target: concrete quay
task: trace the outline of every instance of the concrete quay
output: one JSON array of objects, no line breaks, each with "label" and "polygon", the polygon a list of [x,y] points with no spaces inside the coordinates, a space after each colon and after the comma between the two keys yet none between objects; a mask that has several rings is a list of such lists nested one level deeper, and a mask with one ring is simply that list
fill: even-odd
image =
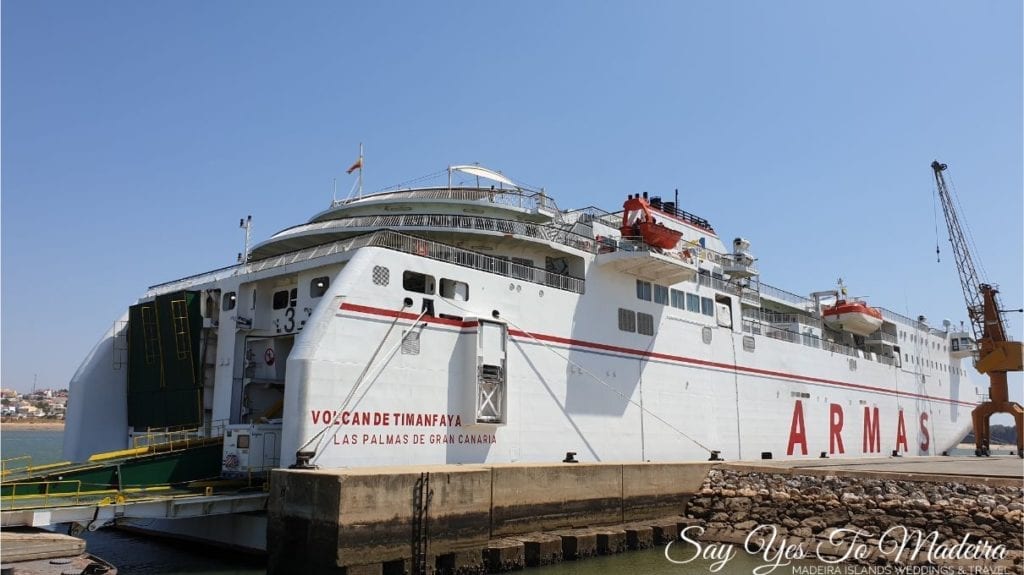
[{"label": "concrete quay", "polygon": [[672,516],[681,520],[687,499],[699,490],[713,464],[705,463],[584,463],[420,466],[317,470],[273,470],[268,507],[268,573],[380,574],[415,572],[425,566],[428,572],[471,573],[508,568],[543,564],[605,552],[609,553],[652,544],[655,523],[643,523]]},{"label": "concrete quay", "polygon": [[[677,538],[682,528],[695,525],[707,528],[707,535],[728,539],[737,537],[736,527],[752,522],[777,523],[812,542],[842,521],[857,522],[860,514],[835,512],[824,522],[786,516],[779,510],[795,503],[776,487],[798,479],[802,491],[827,493],[834,484],[852,493],[837,493],[836,502],[807,499],[807,510],[816,505],[829,512],[847,505],[874,505],[859,486],[876,480],[894,485],[972,485],[971,489],[998,489],[1000,493],[1018,493],[1024,482],[1024,469],[1017,457],[994,458],[909,457],[905,458],[771,460],[743,462],[527,464],[415,466],[316,470],[276,470],[272,473],[268,511],[268,574],[301,572],[322,574],[493,573],[662,545]],[[723,476],[745,485],[739,490],[717,484]],[[886,502],[882,506],[900,521],[903,512]],[[925,519],[911,517],[923,526]]]}]

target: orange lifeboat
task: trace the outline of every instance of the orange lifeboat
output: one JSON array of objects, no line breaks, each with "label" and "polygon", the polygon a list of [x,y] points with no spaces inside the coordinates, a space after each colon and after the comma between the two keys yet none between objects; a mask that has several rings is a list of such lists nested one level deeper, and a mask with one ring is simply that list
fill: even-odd
[{"label": "orange lifeboat", "polygon": [[859,300],[851,301],[840,299],[834,305],[825,307],[822,311],[822,318],[825,324],[831,328],[848,332],[862,336],[866,336],[876,331],[881,327],[883,320],[881,312],[869,306],[864,302]]},{"label": "orange lifeboat", "polygon": [[623,237],[634,237],[639,236],[648,245],[662,249],[671,249],[676,247],[682,235],[680,231],[674,230],[656,222],[647,199],[638,194],[634,196],[630,195],[624,205],[623,219],[620,231]]}]

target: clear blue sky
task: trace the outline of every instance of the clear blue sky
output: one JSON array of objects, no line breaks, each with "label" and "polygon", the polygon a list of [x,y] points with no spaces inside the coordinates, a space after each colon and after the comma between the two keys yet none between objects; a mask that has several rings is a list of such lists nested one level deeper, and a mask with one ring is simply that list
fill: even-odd
[{"label": "clear blue sky", "polygon": [[[854,293],[907,315],[959,321],[967,317],[942,218],[938,215],[942,262],[937,264],[932,159],[946,161],[989,279],[1002,285],[1005,306],[1024,306],[1022,255],[1022,2],[970,2],[695,2],[162,2],[9,0],[2,4],[2,386],[20,389],[64,386],[98,337],[151,284],[230,264],[243,243],[237,219],[253,214],[255,240],[304,220],[330,202],[332,177],[346,193],[353,180],[343,170],[355,159],[360,141],[366,146],[366,188],[372,190],[437,171],[452,163],[478,162],[549,191],[563,207],[619,207],[628,192],[680,193],[683,208],[709,219],[727,241],[737,235],[751,240],[766,282],[801,294],[832,287],[841,275]],[[1012,324],[1018,340],[1024,323],[1018,313]]]}]

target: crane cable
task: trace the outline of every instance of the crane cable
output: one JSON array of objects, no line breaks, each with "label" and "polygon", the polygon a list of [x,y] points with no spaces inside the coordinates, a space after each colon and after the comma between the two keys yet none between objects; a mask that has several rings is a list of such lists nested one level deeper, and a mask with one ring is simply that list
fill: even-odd
[{"label": "crane cable", "polygon": [[940,252],[940,244],[938,228],[937,217],[937,203],[936,198],[940,192],[936,189],[935,193],[931,194],[933,202],[933,214],[935,234],[936,244],[936,253],[937,263],[941,263]]}]

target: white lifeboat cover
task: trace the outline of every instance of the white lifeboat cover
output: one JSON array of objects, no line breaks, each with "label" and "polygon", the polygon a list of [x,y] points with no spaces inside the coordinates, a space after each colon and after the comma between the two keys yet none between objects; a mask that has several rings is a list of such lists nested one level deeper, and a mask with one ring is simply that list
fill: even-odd
[{"label": "white lifeboat cover", "polygon": [[478,166],[472,165],[459,165],[455,166],[451,166],[450,169],[456,171],[483,178],[510,186],[514,188],[519,188],[518,184],[498,172]]}]

